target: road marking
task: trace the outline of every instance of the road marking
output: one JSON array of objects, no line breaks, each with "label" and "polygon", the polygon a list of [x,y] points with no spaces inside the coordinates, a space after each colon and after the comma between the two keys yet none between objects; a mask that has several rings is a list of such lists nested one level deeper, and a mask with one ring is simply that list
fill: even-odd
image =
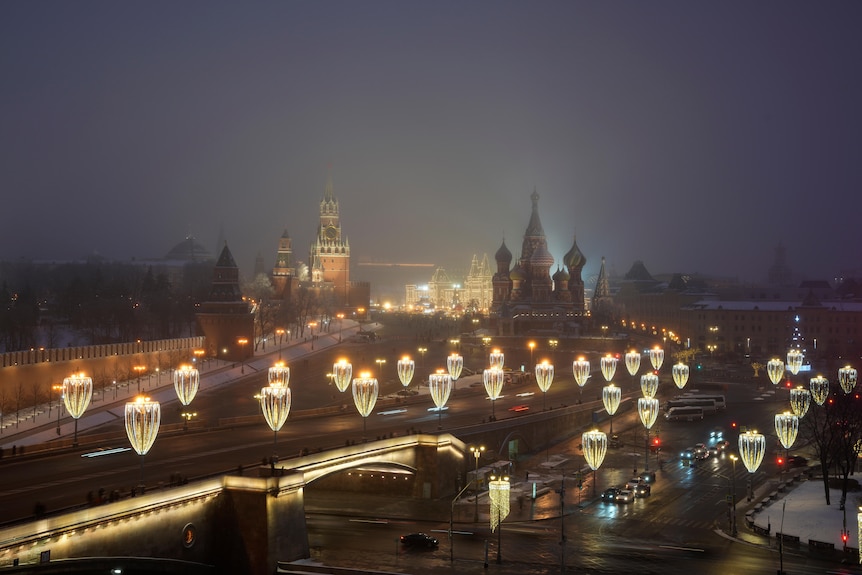
[{"label": "road marking", "polygon": [[659,547],[661,548],[673,550],[687,551],[704,553],[706,550],[699,548],[693,548],[676,546],[660,545]]}]

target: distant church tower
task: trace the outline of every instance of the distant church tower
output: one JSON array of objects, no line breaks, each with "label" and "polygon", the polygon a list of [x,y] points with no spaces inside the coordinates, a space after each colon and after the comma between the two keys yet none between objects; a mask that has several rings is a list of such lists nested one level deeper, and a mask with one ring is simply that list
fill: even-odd
[{"label": "distant church tower", "polygon": [[279,240],[275,266],[272,272],[272,281],[275,299],[289,300],[294,281],[297,279],[297,275],[296,268],[293,261],[292,248],[292,240],[286,229]]},{"label": "distant church tower", "polygon": [[350,263],[350,250],[348,241],[342,234],[338,202],[334,197],[331,177],[328,177],[324,195],[320,205],[320,219],[316,238],[311,247],[309,260],[312,285],[316,287],[332,287],[336,305],[349,305],[350,281],[349,275]]},{"label": "distant church tower", "polygon": [[196,315],[197,320],[205,339],[208,356],[231,361],[240,361],[252,355],[254,347],[254,317],[248,302],[244,301],[239,284],[239,269],[226,243],[213,270],[213,276],[210,293],[207,301],[201,303],[200,310]]}]

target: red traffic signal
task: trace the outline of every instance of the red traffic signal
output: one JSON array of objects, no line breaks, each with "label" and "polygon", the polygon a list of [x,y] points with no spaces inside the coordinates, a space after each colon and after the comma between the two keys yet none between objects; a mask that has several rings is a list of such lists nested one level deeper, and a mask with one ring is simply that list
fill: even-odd
[{"label": "red traffic signal", "polygon": [[781,466],[784,464],[784,458],[782,457],[778,457],[777,459],[777,463],[780,467]]},{"label": "red traffic signal", "polygon": [[846,543],[848,540],[848,533],[845,529],[842,533],[841,537],[843,542]]}]

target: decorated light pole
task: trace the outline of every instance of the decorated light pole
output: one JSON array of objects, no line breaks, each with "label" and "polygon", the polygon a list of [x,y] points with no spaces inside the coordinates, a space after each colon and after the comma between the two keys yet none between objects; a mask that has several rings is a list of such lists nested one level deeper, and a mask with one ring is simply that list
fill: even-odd
[{"label": "decorated light pole", "polygon": [[809,386],[812,399],[820,406],[822,406],[828,397],[829,393],[829,380],[819,374],[818,376],[811,378]]},{"label": "decorated light pole", "polygon": [[452,383],[452,389],[454,390],[462,372],[463,366],[463,357],[457,353],[454,352],[447,357],[447,370]]},{"label": "decorated light pole", "polygon": [[496,368],[502,370],[504,366],[504,361],[505,357],[503,352],[498,349],[493,349],[489,356],[489,368]]},{"label": "decorated light pole", "polygon": [[159,431],[160,421],[160,403],[139,395],[134,401],[125,403],[125,427],[128,439],[133,449],[140,457],[140,464],[141,486],[144,486],[144,458],[154,443]]},{"label": "decorated light pole", "polygon": [[794,376],[798,374],[802,366],[804,355],[802,351],[796,348],[791,348],[787,353],[786,369]]},{"label": "decorated light pole", "polygon": [[857,370],[848,365],[838,369],[838,379],[841,387],[845,394],[851,393],[855,387],[857,382]]},{"label": "decorated light pole", "polygon": [[367,431],[367,418],[373,410],[377,400],[379,388],[377,379],[372,377],[369,372],[362,372],[358,378],[354,378],[352,382],[352,390],[354,402],[357,410],[363,419],[363,442],[367,441],[366,433]]},{"label": "decorated light pole", "polygon": [[748,501],[753,500],[753,492],[752,477],[759,467],[764,457],[766,446],[765,436],[755,431],[748,431],[739,435],[738,444],[740,456],[746,468],[749,472],[749,476],[747,481]]},{"label": "decorated light pole", "polygon": [[809,408],[812,396],[810,391],[801,386],[797,386],[796,388],[790,390],[790,403],[793,413],[801,419],[805,416]]},{"label": "decorated light pole", "polygon": [[664,358],[664,350],[657,346],[656,346],[649,351],[650,362],[652,366],[655,371],[659,371],[663,364]]},{"label": "decorated light pole", "polygon": [[66,408],[70,415],[74,418],[75,424],[74,431],[73,446],[77,446],[78,419],[81,417],[88,407],[92,397],[93,385],[92,378],[86,376],[82,373],[70,376],[64,379],[63,384],[63,400]]},{"label": "decorated light pole", "polygon": [[625,354],[625,362],[628,373],[634,378],[639,370],[641,361],[641,356],[639,352],[635,350],[631,350]]},{"label": "decorated light pole", "polygon": [[497,367],[492,367],[483,371],[483,384],[489,399],[491,400],[492,410],[491,421],[496,421],[495,412],[495,402],[501,396],[504,380],[504,374],[503,370]]},{"label": "decorated light pole", "polygon": [[405,390],[409,389],[410,384],[413,378],[415,369],[415,363],[409,356],[405,356],[397,361],[397,372],[400,381]]},{"label": "decorated light pole", "polygon": [[474,499],[475,505],[474,518],[474,522],[478,522],[478,506],[479,484],[479,478],[478,474],[479,462],[482,454],[485,450],[485,446],[470,446],[470,450],[474,457],[475,461],[475,470],[474,474],[475,488],[475,495]]},{"label": "decorated light pole", "polygon": [[274,434],[273,455],[273,461],[277,461],[277,433],[282,428],[288,417],[291,406],[292,397],[292,393],[285,379],[285,383],[271,382],[269,386],[261,388],[260,395],[260,404],[262,412],[267,423]]},{"label": "decorated light pole", "polygon": [[437,372],[429,376],[429,391],[438,412],[438,430],[442,429],[442,412],[449,398],[453,385],[453,380],[450,375],[442,370],[438,370]]},{"label": "decorated light pole", "polygon": [[651,399],[655,397],[659,384],[659,377],[653,373],[647,373],[641,376],[640,381],[642,393],[644,398]]},{"label": "decorated light pole", "polygon": [[[189,365],[185,364],[174,370],[173,377],[174,388],[179,401],[184,406],[189,406],[199,389],[200,376],[199,370]],[[184,417],[184,430],[188,429],[189,417]]]},{"label": "decorated light pole", "polygon": [[690,369],[688,365],[679,362],[672,366],[672,374],[675,385],[681,390],[686,386],[690,375]]},{"label": "decorated light pole", "polygon": [[777,358],[772,358],[767,363],[767,373],[769,378],[773,385],[777,385],[784,376],[785,366],[783,361]]},{"label": "decorated light pole", "polygon": [[345,359],[341,359],[333,364],[333,379],[339,392],[345,392],[348,387],[350,386],[352,378],[352,364]]},{"label": "decorated light pole", "polygon": [[613,417],[616,412],[617,411],[621,401],[621,389],[612,383],[610,383],[602,388],[602,396],[603,404],[610,418],[610,433],[613,437]]},{"label": "decorated light pole", "polygon": [[540,390],[543,394],[543,412],[546,408],[546,393],[553,383],[554,375],[554,365],[545,360],[535,366],[535,373],[536,381]]},{"label": "decorated light pole", "polygon": [[[786,411],[780,414],[776,414],[774,418],[774,423],[777,437],[786,451],[785,456],[785,465],[786,465],[790,447],[794,444],[798,433],[799,423],[799,417],[793,413]],[[783,472],[783,467],[779,472]]]},{"label": "decorated light pole", "polygon": [[499,565],[502,561],[501,546],[501,526],[503,519],[508,516],[510,509],[510,483],[508,477],[501,477],[491,476],[489,483],[490,511],[490,524],[492,533],[496,530],[498,535],[497,552],[497,562]]},{"label": "decorated light pole", "polygon": [[657,418],[659,409],[659,400],[654,398],[647,398],[643,397],[638,399],[638,412],[642,423],[645,428],[645,471],[649,470],[648,462],[649,460],[649,431],[654,424]]},{"label": "decorated light pole", "polygon": [[603,376],[607,383],[611,382],[615,374],[617,366],[618,360],[617,358],[609,354],[608,355],[601,357],[601,369]]},{"label": "decorated light pole", "polygon": [[574,361],[572,366],[574,378],[579,388],[579,398],[578,402],[580,405],[583,388],[590,376],[590,365],[589,361],[582,357],[580,357]]},{"label": "decorated light pole", "polygon": [[593,479],[594,497],[596,494],[596,471],[602,464],[607,452],[608,443],[606,434],[598,430],[592,430],[582,434],[582,443],[585,460],[593,472]]}]

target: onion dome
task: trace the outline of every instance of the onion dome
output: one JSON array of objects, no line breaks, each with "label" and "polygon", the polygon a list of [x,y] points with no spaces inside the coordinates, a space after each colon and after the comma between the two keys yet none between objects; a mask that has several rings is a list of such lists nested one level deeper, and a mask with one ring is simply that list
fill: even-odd
[{"label": "onion dome", "polygon": [[553,274],[552,278],[555,283],[566,282],[570,281],[570,274],[563,268],[558,267],[557,271]]},{"label": "onion dome", "polygon": [[540,244],[535,249],[530,259],[530,264],[533,266],[549,268],[553,265],[554,261],[553,257],[544,245]]},{"label": "onion dome", "polygon": [[505,244],[505,239],[502,243],[495,255],[495,260],[498,262],[502,262],[508,264],[512,262],[513,256],[512,254]]},{"label": "onion dome", "polygon": [[573,244],[569,251],[563,256],[563,262],[569,270],[583,267],[586,262],[586,258],[577,246],[576,237],[573,237]]},{"label": "onion dome", "polygon": [[519,264],[516,264],[514,268],[511,271],[509,275],[510,279],[514,281],[522,281],[526,280],[526,274]]}]

